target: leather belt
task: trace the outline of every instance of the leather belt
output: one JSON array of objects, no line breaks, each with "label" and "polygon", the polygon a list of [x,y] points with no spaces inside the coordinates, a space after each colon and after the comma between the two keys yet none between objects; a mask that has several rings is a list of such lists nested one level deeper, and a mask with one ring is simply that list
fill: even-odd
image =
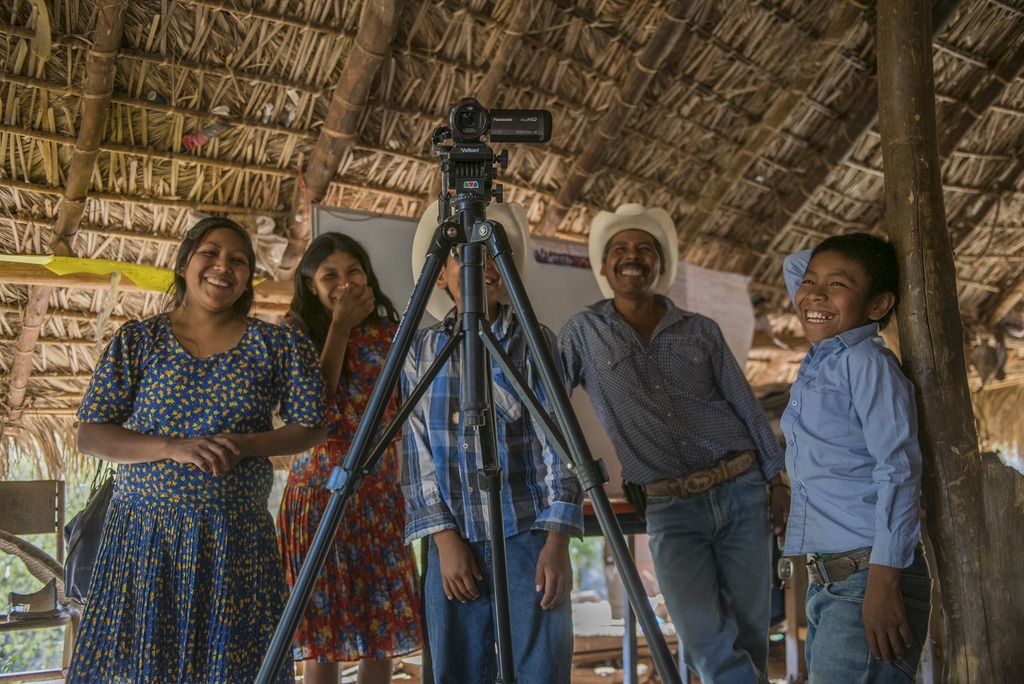
[{"label": "leather belt", "polygon": [[712,467],[693,472],[683,477],[671,479],[644,485],[644,490],[648,496],[669,496],[702,493],[720,484],[734,479],[755,464],[757,460],[756,453],[752,450],[747,450],[730,455]]},{"label": "leather belt", "polygon": [[806,563],[810,579],[820,588],[828,583],[842,581],[858,571],[869,569],[872,547],[862,547],[845,553],[833,555],[826,558],[820,558],[815,554],[810,554]]}]

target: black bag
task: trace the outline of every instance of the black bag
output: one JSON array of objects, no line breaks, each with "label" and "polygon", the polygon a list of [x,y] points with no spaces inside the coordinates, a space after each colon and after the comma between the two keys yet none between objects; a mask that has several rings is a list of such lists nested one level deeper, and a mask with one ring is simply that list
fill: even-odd
[{"label": "black bag", "polygon": [[66,525],[64,531],[66,549],[65,564],[65,593],[68,598],[83,604],[87,602],[90,583],[103,534],[107,512],[113,492],[115,470],[107,465],[101,465],[94,476],[89,499],[84,509],[74,516]]}]

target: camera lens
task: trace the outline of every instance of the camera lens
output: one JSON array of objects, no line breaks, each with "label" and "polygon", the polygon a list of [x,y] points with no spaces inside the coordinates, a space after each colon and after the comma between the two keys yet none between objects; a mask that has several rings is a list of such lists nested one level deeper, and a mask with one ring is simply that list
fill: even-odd
[{"label": "camera lens", "polygon": [[475,130],[478,125],[478,114],[476,111],[469,109],[465,109],[457,113],[457,126],[461,132],[470,132]]},{"label": "camera lens", "polygon": [[449,121],[453,134],[457,141],[464,142],[477,141],[486,135],[489,125],[488,112],[475,99],[467,98],[458,103],[450,112]]}]

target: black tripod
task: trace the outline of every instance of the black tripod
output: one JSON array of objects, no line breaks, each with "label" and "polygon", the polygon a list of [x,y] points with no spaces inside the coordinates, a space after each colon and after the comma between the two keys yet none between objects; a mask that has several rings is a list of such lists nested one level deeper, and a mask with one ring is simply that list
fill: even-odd
[{"label": "black tripod", "polygon": [[[574,473],[589,496],[603,532],[610,545],[627,594],[646,637],[662,681],[679,684],[681,680],[603,487],[608,478],[602,463],[592,458],[540,325],[535,316],[514,263],[503,225],[485,218],[490,193],[489,172],[484,172],[483,193],[465,192],[452,198],[445,191],[439,199],[440,220],[418,280],[344,464],[333,471],[326,486],[333,492],[256,680],[258,684],[271,684],[280,671],[315,582],[359,478],[371,471],[442,367],[461,344],[463,365],[461,409],[465,427],[479,430],[484,468],[478,473],[479,485],[487,495],[500,683],[515,683],[501,497],[502,478],[496,438],[494,407],[491,395],[491,358],[498,363],[567,467]],[[399,379],[400,372],[439,272],[453,247],[462,250],[462,265],[460,277],[462,312],[453,334],[378,440],[369,448]],[[489,330],[484,274],[486,246],[501,276],[558,421],[555,425]],[[444,163],[446,188],[467,186],[451,180],[464,176]],[[480,177],[481,159],[474,150],[469,176]],[[489,170],[492,156],[483,160]]]}]

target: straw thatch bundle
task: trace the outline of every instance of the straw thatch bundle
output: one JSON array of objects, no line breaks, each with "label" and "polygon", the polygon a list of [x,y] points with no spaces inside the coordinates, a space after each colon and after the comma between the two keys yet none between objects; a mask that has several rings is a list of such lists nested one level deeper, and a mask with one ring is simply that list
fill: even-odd
[{"label": "straw thatch bundle", "polygon": [[[265,266],[266,276],[286,281],[258,302],[267,315],[281,313],[290,269],[309,237],[310,201],[375,214],[417,217],[437,192],[439,176],[429,137],[457,99],[476,95],[488,108],[545,108],[554,112],[554,136],[548,145],[514,145],[504,183],[506,197],[525,204],[535,233],[583,241],[595,212],[627,201],[663,206],[677,222],[683,258],[701,266],[751,274],[779,340],[797,336],[780,277],[781,257],[833,233],[886,230],[874,39],[874,3],[801,0],[747,2],[598,0],[350,0],[140,0],[12,1],[0,13],[0,241],[2,254],[61,254],[167,267],[190,220],[202,213],[228,214],[252,227],[267,221],[292,242],[282,262]],[[1003,387],[1024,379],[1017,340],[996,328],[1024,295],[1024,82],[1024,3],[1019,0],[938,0],[932,9],[938,128],[950,239],[956,247],[961,310],[976,344],[1008,344]],[[165,296],[99,277],[58,277],[35,266],[0,264],[0,368],[4,405],[1,474],[11,459],[29,455],[55,474],[74,464],[73,414],[101,345],[122,320],[154,314],[167,304]],[[755,340],[750,376],[785,383],[796,367],[768,338]]]}]

